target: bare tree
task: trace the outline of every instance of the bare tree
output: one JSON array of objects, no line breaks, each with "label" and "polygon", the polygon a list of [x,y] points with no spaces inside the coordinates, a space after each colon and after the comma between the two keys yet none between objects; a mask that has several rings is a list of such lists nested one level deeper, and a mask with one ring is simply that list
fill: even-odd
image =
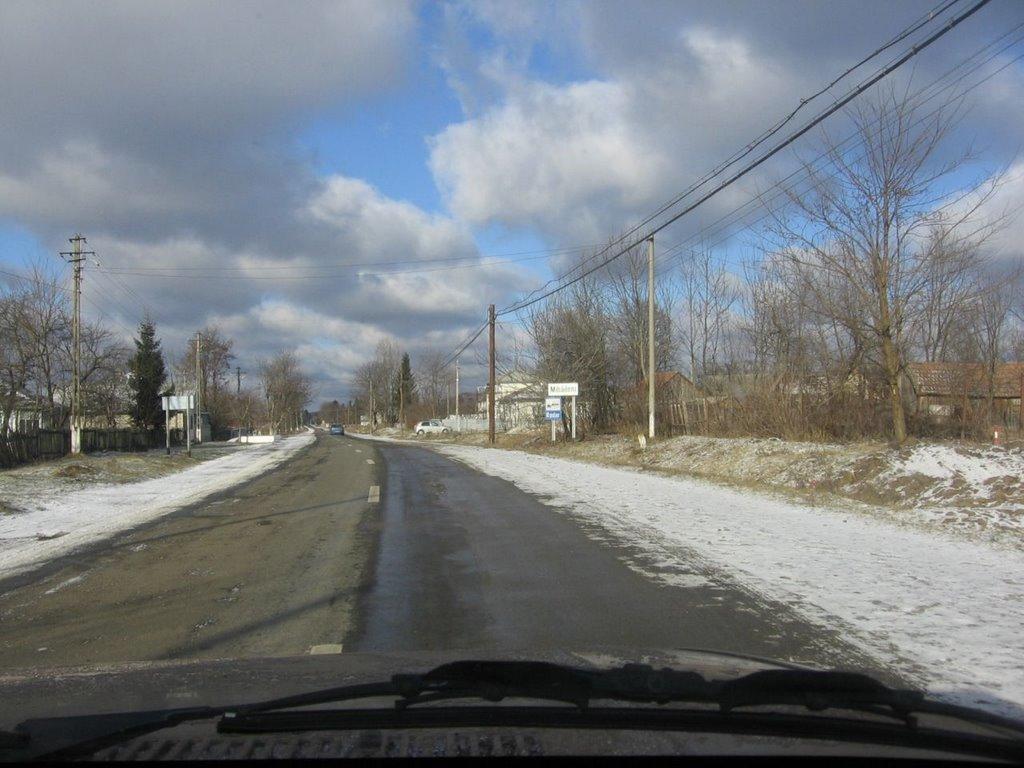
[{"label": "bare tree", "polygon": [[734,307],[740,299],[740,291],[737,279],[719,262],[715,259],[710,250],[704,248],[687,256],[680,269],[683,284],[681,319],[679,335],[688,359],[691,378],[696,382],[704,373],[717,372],[722,361]]},{"label": "bare tree", "polygon": [[[231,365],[235,358],[233,351],[233,340],[224,336],[216,326],[207,326],[197,332],[200,340],[200,364],[201,380],[198,385],[204,410],[210,414],[211,427],[215,430],[220,429],[226,425],[232,411],[232,396],[230,391]],[[185,381],[194,380],[196,368],[196,348],[193,336],[177,366],[178,375]]]},{"label": "bare tree", "polygon": [[852,156],[827,134],[824,138],[826,165],[804,164],[811,188],[805,195],[789,190],[789,215],[776,215],[773,230],[780,240],[779,257],[785,260],[806,291],[809,303],[816,313],[840,323],[868,345],[865,350],[877,365],[886,386],[893,439],[902,444],[907,436],[902,386],[914,306],[934,277],[934,263],[929,257],[929,237],[938,229],[976,247],[992,230],[979,222],[978,210],[996,187],[991,183],[962,188],[952,197],[960,205],[953,205],[937,191],[970,156],[941,160],[936,155],[957,119],[955,108],[924,116],[892,88],[849,113],[864,148]]},{"label": "bare tree", "polygon": [[268,361],[261,361],[259,365],[259,374],[266,402],[268,422],[274,431],[291,431],[301,425],[301,412],[313,395],[312,380],[301,370],[297,356],[292,352],[286,351],[280,353]]},{"label": "bare tree", "polygon": [[553,300],[530,314],[527,329],[537,350],[535,375],[542,381],[570,380],[579,382],[582,398],[581,421],[598,429],[607,428],[614,416],[613,372],[611,351],[612,337],[612,322],[607,310],[607,302],[600,290],[597,278],[589,277],[576,283],[565,293],[556,295]]},{"label": "bare tree", "polygon": [[24,291],[12,291],[0,296],[0,435],[6,435],[10,429],[12,417],[19,400],[29,383],[33,364],[33,351],[30,336],[26,333],[27,299]]},{"label": "bare tree", "polygon": [[419,356],[417,379],[419,394],[431,417],[435,417],[446,408],[447,392],[450,385],[449,379],[452,372],[444,365],[447,356],[442,351],[435,349],[430,349]]}]

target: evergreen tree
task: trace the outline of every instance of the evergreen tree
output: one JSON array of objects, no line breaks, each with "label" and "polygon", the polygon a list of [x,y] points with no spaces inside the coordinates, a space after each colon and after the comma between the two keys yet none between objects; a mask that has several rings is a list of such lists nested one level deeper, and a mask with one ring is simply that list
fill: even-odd
[{"label": "evergreen tree", "polygon": [[135,341],[136,350],[130,362],[131,384],[133,395],[132,419],[135,425],[142,428],[151,429],[162,423],[163,419],[161,397],[166,379],[166,368],[159,341],[156,337],[154,323],[148,317],[140,323],[139,336]]}]

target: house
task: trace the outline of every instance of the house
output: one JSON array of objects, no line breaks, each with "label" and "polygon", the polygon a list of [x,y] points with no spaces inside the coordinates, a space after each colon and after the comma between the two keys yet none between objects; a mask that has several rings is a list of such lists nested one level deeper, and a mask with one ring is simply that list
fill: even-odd
[{"label": "house", "polygon": [[17,432],[30,432],[41,429],[59,429],[62,425],[63,413],[62,406],[58,403],[55,407],[51,407],[44,399],[36,398],[22,392],[15,392],[13,405],[7,417],[7,426],[10,431]]},{"label": "house", "polygon": [[[544,419],[544,406],[548,385],[533,378],[524,376],[510,376],[495,381],[495,420],[502,425],[504,429],[540,424]],[[489,400],[488,386],[477,387],[476,401],[477,405],[477,414],[487,417]]]},{"label": "house", "polygon": [[1024,362],[1002,363],[996,366],[990,389],[988,366],[978,363],[929,362],[909,364],[907,373],[917,402],[918,411],[940,418],[948,418],[965,409],[975,409],[987,402],[991,393],[993,400],[994,418],[1000,419],[1004,425],[1020,428],[1024,417]]}]

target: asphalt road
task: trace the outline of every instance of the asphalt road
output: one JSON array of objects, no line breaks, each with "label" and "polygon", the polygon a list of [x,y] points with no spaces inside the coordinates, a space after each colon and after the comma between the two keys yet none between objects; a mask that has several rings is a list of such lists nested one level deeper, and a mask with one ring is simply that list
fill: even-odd
[{"label": "asphalt road", "polygon": [[376,482],[376,468],[366,461],[375,451],[350,439],[322,438],[289,461],[256,480],[217,495],[204,502],[53,563],[43,569],[0,584],[0,664],[3,668],[92,665],[110,662],[293,655],[342,644],[372,545],[359,530],[369,508],[368,491]]},{"label": "asphalt road", "polygon": [[503,480],[478,472],[423,447],[321,435],[314,445],[260,479],[0,586],[0,668],[70,666],[108,662],[195,658],[231,658],[331,652],[464,649],[477,655],[488,650],[632,648],[705,648],[822,664],[873,667],[837,635],[809,624],[786,606],[772,603],[721,573],[691,588],[664,584],[630,566],[634,554]]},{"label": "asphalt road", "polygon": [[580,526],[578,521],[499,478],[486,475],[428,449],[406,444],[376,443],[383,464],[383,505],[374,511],[378,536],[372,582],[358,605],[355,627],[347,648],[366,651],[528,649],[639,648],[702,648],[829,665],[847,665],[871,670],[874,664],[845,643],[839,634],[813,626],[784,605],[767,600],[722,574],[709,574],[701,586],[681,587],[658,582],[630,567],[636,553]]}]

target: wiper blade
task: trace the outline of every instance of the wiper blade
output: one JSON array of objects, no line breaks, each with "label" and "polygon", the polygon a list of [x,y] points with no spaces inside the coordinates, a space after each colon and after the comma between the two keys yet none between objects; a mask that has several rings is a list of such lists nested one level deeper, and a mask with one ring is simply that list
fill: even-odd
[{"label": "wiper blade", "polygon": [[[741,718],[733,724],[742,730],[759,717],[773,719],[765,727],[772,728],[800,716],[778,714],[730,714],[737,709],[762,706],[799,706],[810,710],[843,709],[895,718],[907,732],[915,730],[915,714],[932,714],[1013,731],[1015,749],[1020,749],[1024,724],[978,710],[929,700],[919,691],[890,688],[869,676],[851,673],[792,669],[766,670],[727,680],[708,680],[699,673],[632,664],[601,671],[541,662],[461,661],[439,666],[423,674],[399,674],[383,682],[335,687],[251,704],[27,721],[17,728],[22,733],[45,737],[61,730],[72,744],[58,751],[81,754],[97,745],[160,730],[184,722],[219,717],[218,730],[225,732],[353,727],[361,717],[380,718],[390,712],[399,717],[394,723],[412,727],[447,716],[458,722],[459,713],[472,714],[464,705],[442,711],[416,706],[431,702],[477,699],[494,702],[510,699],[540,700],[573,706],[517,708],[549,720],[553,728],[577,722],[596,724],[607,717],[629,718],[627,711],[590,706],[598,701],[658,704],[702,704],[712,708],[699,710],[631,708],[639,727],[663,712],[663,726],[670,729],[692,723]],[[292,711],[288,710],[371,698],[391,700],[392,708]],[[497,716],[512,715],[512,707],[491,708]],[[77,739],[67,731],[70,722],[80,723]]]},{"label": "wiper blade", "polygon": [[799,706],[812,711],[846,709],[893,717],[914,725],[913,715],[927,713],[1024,732],[1023,724],[978,710],[930,701],[921,691],[891,688],[867,675],[846,672],[791,669],[763,670],[730,680],[710,680],[697,673],[632,663],[602,671],[543,662],[493,661],[465,660],[442,665],[425,673],[394,675],[390,682],[334,688],[238,707],[227,712],[229,717],[243,717],[250,714],[368,698],[393,697],[396,710],[426,703],[470,698],[496,702],[508,699],[528,699],[561,702],[585,709],[598,700],[658,704],[681,703],[715,705],[722,712],[757,706]]}]

